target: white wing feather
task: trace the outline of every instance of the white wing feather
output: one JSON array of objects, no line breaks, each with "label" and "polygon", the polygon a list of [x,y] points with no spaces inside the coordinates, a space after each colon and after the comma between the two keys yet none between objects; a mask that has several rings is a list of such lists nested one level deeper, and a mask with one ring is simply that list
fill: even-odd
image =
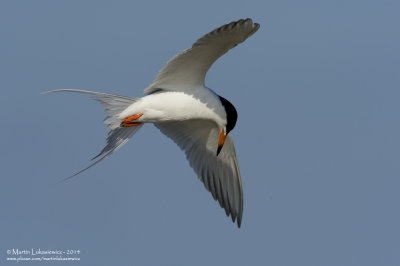
[{"label": "white wing feather", "polygon": [[259,25],[248,18],[244,20],[243,19],[224,25],[205,35],[196,41],[191,48],[184,51],[172,58],[160,71],[151,85],[143,91],[146,95],[161,89],[163,90],[182,91],[188,90],[192,88],[197,88],[204,85],[204,81],[207,71],[215,61],[229,50],[238,44],[244,41],[258,30]]},{"label": "white wing feather", "polygon": [[190,165],[204,184],[206,188],[225,210],[228,217],[230,214],[233,222],[237,219],[237,223],[240,228],[243,210],[243,196],[241,178],[233,142],[228,134],[224,145],[219,155],[216,156],[218,137],[219,139],[219,130],[214,122],[207,120],[188,120],[188,121],[165,123],[155,123],[155,126],[159,128],[161,132],[173,140],[185,153]]}]

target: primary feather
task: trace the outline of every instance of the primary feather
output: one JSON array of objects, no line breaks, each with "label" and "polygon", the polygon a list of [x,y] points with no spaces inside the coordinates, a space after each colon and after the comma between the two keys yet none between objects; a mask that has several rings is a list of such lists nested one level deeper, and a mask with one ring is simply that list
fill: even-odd
[{"label": "primary feather", "polygon": [[191,48],[180,53],[171,59],[160,71],[153,82],[149,87],[144,90],[144,94],[150,94],[160,89],[176,91],[189,90],[193,88],[204,87],[204,81],[207,71],[216,60],[236,45],[244,41],[259,29],[259,25],[248,18],[229,23],[218,28],[203,36],[194,43]]},{"label": "primary feather", "polygon": [[155,126],[164,134],[173,140],[185,153],[190,165],[194,170],[207,189],[212,195],[214,199],[218,201],[221,207],[225,209],[227,216],[231,215],[233,223],[236,219],[240,228],[243,210],[243,195],[241,178],[234,147],[232,139],[228,136],[224,145],[219,155],[215,155],[217,144],[216,140],[219,134],[218,129],[212,121],[204,120],[191,120],[187,121],[166,123],[155,123]]}]

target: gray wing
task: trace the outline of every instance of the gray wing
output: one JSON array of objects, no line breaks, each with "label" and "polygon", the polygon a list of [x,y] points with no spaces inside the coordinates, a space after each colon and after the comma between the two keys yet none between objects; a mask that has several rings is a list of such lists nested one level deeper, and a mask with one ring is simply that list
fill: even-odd
[{"label": "gray wing", "polygon": [[216,60],[236,45],[244,41],[259,29],[259,25],[248,18],[243,20],[243,19],[224,25],[205,35],[196,41],[191,48],[184,51],[172,58],[160,71],[151,85],[143,91],[145,94],[149,94],[160,89],[166,90],[181,91],[201,86],[204,86],[204,81],[207,71]]},{"label": "gray wing", "polygon": [[155,126],[164,134],[173,140],[185,153],[190,165],[194,170],[208,191],[210,191],[214,199],[218,201],[221,207],[224,208],[227,216],[231,216],[233,223],[237,219],[238,228],[240,227],[242,218],[243,208],[243,196],[241,178],[233,142],[230,136],[228,135],[220,154],[216,157],[217,146],[219,135],[219,130],[213,122],[205,120],[187,120],[189,121],[166,123],[155,123]]}]

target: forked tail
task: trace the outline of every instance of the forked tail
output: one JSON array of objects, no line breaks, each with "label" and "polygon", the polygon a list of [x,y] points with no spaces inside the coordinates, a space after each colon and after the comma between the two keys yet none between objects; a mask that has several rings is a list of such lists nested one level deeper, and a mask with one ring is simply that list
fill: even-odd
[{"label": "forked tail", "polygon": [[72,175],[61,180],[60,182],[65,181],[76,176],[95,165],[119,149],[137,132],[142,125],[127,127],[120,127],[121,120],[118,116],[120,113],[133,103],[139,100],[139,98],[135,98],[124,96],[84,90],[77,90],[62,89],[58,90],[53,90],[42,93],[44,94],[54,92],[71,92],[84,93],[93,95],[92,99],[99,101],[104,108],[107,116],[104,120],[110,130],[107,139],[107,143],[100,153],[93,158],[94,162],[87,167],[77,172]]}]

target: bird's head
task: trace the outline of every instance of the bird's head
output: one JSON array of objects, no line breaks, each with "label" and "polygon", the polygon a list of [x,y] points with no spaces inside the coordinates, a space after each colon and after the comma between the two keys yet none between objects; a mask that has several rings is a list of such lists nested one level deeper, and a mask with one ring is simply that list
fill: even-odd
[{"label": "bird's head", "polygon": [[221,102],[225,110],[226,114],[226,123],[225,127],[221,129],[219,137],[217,152],[217,156],[218,156],[224,144],[226,137],[229,133],[235,127],[238,115],[237,116],[237,112],[235,108],[229,101],[224,98],[220,96],[219,97]]}]

